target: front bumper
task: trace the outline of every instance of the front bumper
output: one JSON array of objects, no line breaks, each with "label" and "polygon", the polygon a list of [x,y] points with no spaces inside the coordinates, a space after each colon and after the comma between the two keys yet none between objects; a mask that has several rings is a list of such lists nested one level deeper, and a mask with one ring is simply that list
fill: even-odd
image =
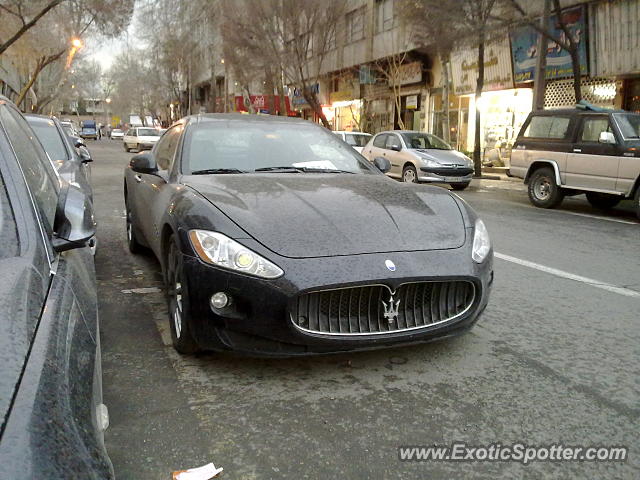
[{"label": "front bumper", "polygon": [[[367,350],[409,344],[427,342],[461,333],[472,327],[487,304],[493,276],[492,255],[481,265],[473,263],[468,240],[463,247],[451,250],[367,254],[344,257],[333,257],[294,259],[269,255],[286,273],[283,277],[273,280],[264,280],[210,266],[190,255],[184,255],[183,260],[192,320],[191,330],[201,348],[209,350],[232,350],[255,355],[274,356],[288,356],[331,353],[359,350]],[[299,294],[312,291],[362,285],[384,284],[394,289],[405,283],[435,280],[465,280],[473,282],[477,293],[471,308],[463,315],[448,322],[415,330],[355,336],[330,335],[305,332],[294,326],[290,313]],[[221,290],[233,298],[232,306],[214,313],[209,304],[210,295]],[[248,247],[262,254],[260,246],[252,240],[240,240]],[[385,259],[391,259],[397,267],[395,272],[389,272],[385,266]]]},{"label": "front bumper", "polygon": [[471,181],[473,176],[473,169],[465,167],[466,168],[449,168],[443,167],[439,168],[421,167],[418,177],[419,181],[423,182],[444,183],[467,183]]}]

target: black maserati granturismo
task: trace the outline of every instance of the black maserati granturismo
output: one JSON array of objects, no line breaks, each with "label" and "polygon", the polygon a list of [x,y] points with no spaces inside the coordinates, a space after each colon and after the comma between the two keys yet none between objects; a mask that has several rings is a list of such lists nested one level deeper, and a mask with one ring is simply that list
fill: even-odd
[{"label": "black maserati granturismo", "polygon": [[441,187],[399,183],[382,174],[391,167],[382,156],[370,162],[330,132],[311,122],[280,117],[230,114],[205,114],[183,118],[166,131],[150,152],[134,155],[125,171],[126,228],[129,249],[135,254],[143,247],[150,248],[160,261],[166,284],[172,339],[177,352],[191,353],[203,350],[233,350],[260,355],[304,355],[377,348],[424,342],[462,333],[474,324],[487,304],[493,277],[493,252],[485,225],[462,199]]}]

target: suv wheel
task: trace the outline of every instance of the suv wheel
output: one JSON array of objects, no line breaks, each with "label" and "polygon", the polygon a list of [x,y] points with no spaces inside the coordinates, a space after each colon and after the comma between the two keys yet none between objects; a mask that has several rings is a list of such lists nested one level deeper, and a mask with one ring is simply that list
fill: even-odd
[{"label": "suv wheel", "polygon": [[130,152],[130,150],[127,144],[128,143],[123,143],[125,151],[128,153]]},{"label": "suv wheel", "polygon": [[636,211],[636,216],[637,214],[638,219],[640,219],[640,187],[638,187],[636,191],[634,199],[634,203]]},{"label": "suv wheel", "polygon": [[614,195],[598,193],[596,192],[587,192],[586,195],[587,199],[592,206],[599,209],[609,209],[615,207],[622,199],[622,197]]},{"label": "suv wheel", "polygon": [[563,191],[557,184],[555,180],[555,175],[553,169],[547,167],[543,167],[535,171],[530,178],[528,186],[528,193],[530,201],[534,206],[542,208],[553,208],[559,205],[562,201],[564,197]]},{"label": "suv wheel", "polygon": [[410,166],[406,166],[403,170],[402,180],[403,182],[412,183],[418,183],[417,173],[415,167],[408,165]]}]

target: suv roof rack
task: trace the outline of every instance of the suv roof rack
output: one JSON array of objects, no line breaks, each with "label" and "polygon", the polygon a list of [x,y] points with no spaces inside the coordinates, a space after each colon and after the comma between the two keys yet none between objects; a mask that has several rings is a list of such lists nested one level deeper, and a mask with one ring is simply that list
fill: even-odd
[{"label": "suv roof rack", "polygon": [[587,101],[583,99],[576,104],[577,109],[594,111],[597,112],[606,112],[611,110],[609,109],[608,109],[596,106]]}]

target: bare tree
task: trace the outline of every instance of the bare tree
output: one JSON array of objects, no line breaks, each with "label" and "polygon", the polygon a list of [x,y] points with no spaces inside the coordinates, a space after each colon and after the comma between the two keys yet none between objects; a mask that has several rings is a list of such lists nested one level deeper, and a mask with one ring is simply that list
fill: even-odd
[{"label": "bare tree", "polygon": [[[28,31],[37,24],[40,19],[64,1],[65,0],[52,0],[45,2],[37,2],[21,0],[8,0],[0,2],[0,11],[6,14],[15,21],[16,20],[21,24],[15,32],[11,33],[9,38],[0,44],[0,55],[2,55],[6,50],[23,36]],[[13,25],[13,20],[6,23]]]},{"label": "bare tree", "polygon": [[[247,0],[226,1],[224,9],[229,27],[243,33],[249,41],[254,42],[255,47],[252,51],[259,52],[261,60],[255,56],[251,56],[256,62],[264,61],[277,66],[289,83],[297,87],[306,101],[327,129],[331,127],[323,113],[317,87],[324,68],[327,54],[333,48],[337,25],[346,12],[346,2],[342,0],[325,0],[321,2],[314,0],[262,0],[258,2]],[[281,79],[277,79],[277,85],[282,84]],[[250,10],[253,15],[245,15]],[[255,18],[262,19],[255,22]]]},{"label": "bare tree", "polygon": [[[551,14],[556,19],[556,25],[560,30],[560,35],[555,34],[556,29],[549,25],[548,23],[543,26],[538,20],[540,11],[534,15],[528,12],[520,0],[508,0],[508,3],[512,8],[520,17],[520,23],[530,26],[546,39],[556,44],[570,55],[572,64],[573,78],[573,84],[576,104],[582,100],[580,58],[580,39],[575,37],[571,32],[569,28],[569,20],[566,13],[563,12],[559,0],[544,0],[551,1],[552,5]],[[541,79],[536,78],[535,81],[545,82],[544,74]],[[547,51],[538,52],[539,55],[545,55]]]},{"label": "bare tree", "polygon": [[387,83],[392,90],[396,115],[399,126],[401,130],[405,129],[404,122],[400,114],[401,110],[402,69],[409,53],[406,51],[399,53],[395,53],[374,62],[374,69]]}]

